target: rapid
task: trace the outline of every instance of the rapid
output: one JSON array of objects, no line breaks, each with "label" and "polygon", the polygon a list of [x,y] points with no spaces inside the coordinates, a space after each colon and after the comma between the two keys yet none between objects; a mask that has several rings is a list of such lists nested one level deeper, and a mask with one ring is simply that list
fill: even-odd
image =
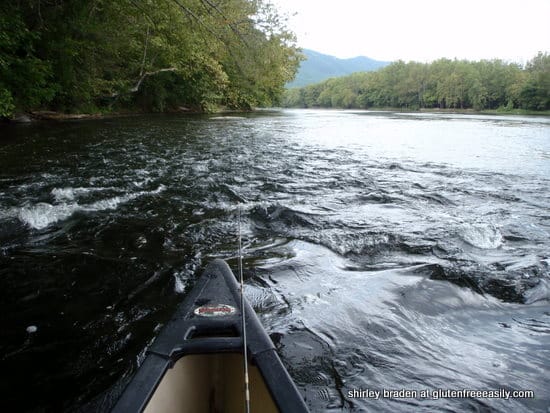
[{"label": "rapid", "polygon": [[[245,292],[312,411],[449,412],[547,412],[550,404],[550,119],[546,117],[306,110],[271,111],[246,114],[140,116],[99,120],[4,126],[0,140],[0,303],[2,338],[0,345],[0,384],[6,405],[22,411],[106,411],[112,405],[162,325],[167,322],[204,267],[214,257],[224,258],[236,270],[237,215],[240,208],[244,259]],[[451,397],[446,390],[502,390],[498,397]],[[536,397],[503,397],[509,391],[532,391]]]}]

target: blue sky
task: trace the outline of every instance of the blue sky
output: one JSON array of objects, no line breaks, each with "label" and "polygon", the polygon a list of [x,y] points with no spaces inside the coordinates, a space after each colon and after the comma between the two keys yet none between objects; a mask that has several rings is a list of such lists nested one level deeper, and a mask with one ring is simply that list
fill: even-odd
[{"label": "blue sky", "polygon": [[270,0],[283,13],[289,15],[289,27],[297,34],[299,46],[343,58],[362,55],[381,60],[413,60],[427,62],[442,57],[474,60],[498,58],[523,63],[535,56],[538,51],[550,52],[550,0],[462,0],[458,1],[434,0]]}]

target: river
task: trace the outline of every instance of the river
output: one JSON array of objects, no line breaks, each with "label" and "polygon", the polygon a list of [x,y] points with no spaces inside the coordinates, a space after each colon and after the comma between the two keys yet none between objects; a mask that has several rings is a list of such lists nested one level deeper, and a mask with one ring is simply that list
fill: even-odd
[{"label": "river", "polygon": [[[288,110],[226,115],[144,116],[86,121],[1,126],[0,135],[0,310],[1,314],[0,381],[5,411],[107,411],[142,358],[146,349],[211,258],[224,257],[234,269],[238,207],[242,212],[246,293],[312,411],[445,412],[549,412],[550,397],[550,118],[542,117],[304,110]],[[450,397],[444,390],[534,391],[535,398]],[[408,396],[388,390],[411,390]]]}]

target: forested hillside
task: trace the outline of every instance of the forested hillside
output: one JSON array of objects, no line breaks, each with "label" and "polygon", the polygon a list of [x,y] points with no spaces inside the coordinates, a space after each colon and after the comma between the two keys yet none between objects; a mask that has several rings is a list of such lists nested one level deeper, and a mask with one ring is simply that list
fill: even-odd
[{"label": "forested hillside", "polygon": [[364,56],[359,56],[354,58],[342,59],[307,49],[303,49],[302,52],[305,58],[300,64],[298,71],[294,80],[287,85],[288,88],[301,87],[320,82],[329,78],[343,76],[362,71],[372,71],[387,66],[389,62],[378,61]]},{"label": "forested hillside", "polygon": [[0,117],[10,117],[14,112],[45,109],[69,112],[95,112],[121,109],[153,111],[164,111],[185,107],[195,110],[209,110],[219,105],[234,108],[246,109],[259,105],[270,105],[278,102],[284,90],[284,85],[293,78],[301,56],[294,44],[294,37],[272,7],[262,0],[39,0],[1,1],[0,10]]},{"label": "forested hillside", "polygon": [[356,73],[345,77],[330,79],[324,82],[302,88],[288,89],[283,104],[288,107],[363,108],[380,108],[384,107],[413,109],[428,108],[475,109],[505,109],[550,110],[550,54],[540,53],[523,68],[519,65],[498,60],[471,62],[472,61],[441,59],[428,64],[413,62],[407,63],[399,61],[375,72]]}]

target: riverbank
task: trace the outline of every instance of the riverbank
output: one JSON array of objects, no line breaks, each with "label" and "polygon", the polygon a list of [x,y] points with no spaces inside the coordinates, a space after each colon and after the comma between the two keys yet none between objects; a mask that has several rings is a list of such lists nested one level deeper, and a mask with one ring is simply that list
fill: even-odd
[{"label": "riverbank", "polygon": [[431,113],[454,114],[486,115],[507,115],[530,116],[550,116],[550,110],[541,111],[537,111],[521,109],[504,110],[500,109],[488,110],[462,109],[448,108],[444,109],[440,108],[418,108],[416,109],[400,107],[380,107],[358,108],[331,108],[313,107],[309,108],[293,107],[286,107],[283,109],[303,109],[330,110],[368,111],[381,112],[419,113]]},{"label": "riverbank", "polygon": [[30,111],[32,112],[17,113],[11,118],[4,118],[3,120],[4,124],[19,124],[32,123],[38,121],[63,121],[76,120],[99,119],[140,115],[144,113],[128,112],[86,113],[68,113],[52,111]]},{"label": "riverbank", "polygon": [[[68,121],[77,120],[102,119],[149,115],[154,114],[150,112],[125,110],[127,111],[80,113],[71,113],[43,110],[45,111],[33,111],[17,113],[10,119],[3,119],[5,124],[30,123],[37,121]],[[206,111],[182,106],[177,109],[162,113],[173,114],[177,113],[182,114],[213,114],[236,113],[247,112],[244,110],[236,110],[225,107],[218,107],[210,111]]]},{"label": "riverbank", "polygon": [[[69,121],[78,120],[101,119],[150,115],[151,113],[136,111],[101,112],[91,113],[68,113],[52,111],[33,111],[17,114],[11,119],[4,119],[6,124],[29,123],[37,121]],[[508,110],[489,110],[477,111],[473,109],[455,109],[423,108],[419,109],[383,107],[377,108],[373,108],[364,109],[338,109],[343,110],[357,111],[358,110],[388,112],[415,113],[433,113],[456,114],[487,115],[493,115],[540,116],[550,116],[550,111],[536,111],[520,109]],[[262,110],[264,108],[257,108],[247,111],[230,109],[226,107],[219,107],[212,111],[204,111],[185,107],[181,107],[176,110],[165,113],[194,114],[225,114],[251,112]],[[314,108],[324,110],[339,110],[334,108]]]},{"label": "riverbank", "polygon": [[[473,114],[496,115],[518,115],[525,116],[529,115],[546,116],[550,116],[550,110],[541,111],[537,111],[524,109],[488,109],[484,110],[464,109],[443,109],[435,108],[429,109],[424,108],[414,111],[413,109],[411,112],[439,113],[452,113]],[[398,109],[402,111],[402,109]]]}]

